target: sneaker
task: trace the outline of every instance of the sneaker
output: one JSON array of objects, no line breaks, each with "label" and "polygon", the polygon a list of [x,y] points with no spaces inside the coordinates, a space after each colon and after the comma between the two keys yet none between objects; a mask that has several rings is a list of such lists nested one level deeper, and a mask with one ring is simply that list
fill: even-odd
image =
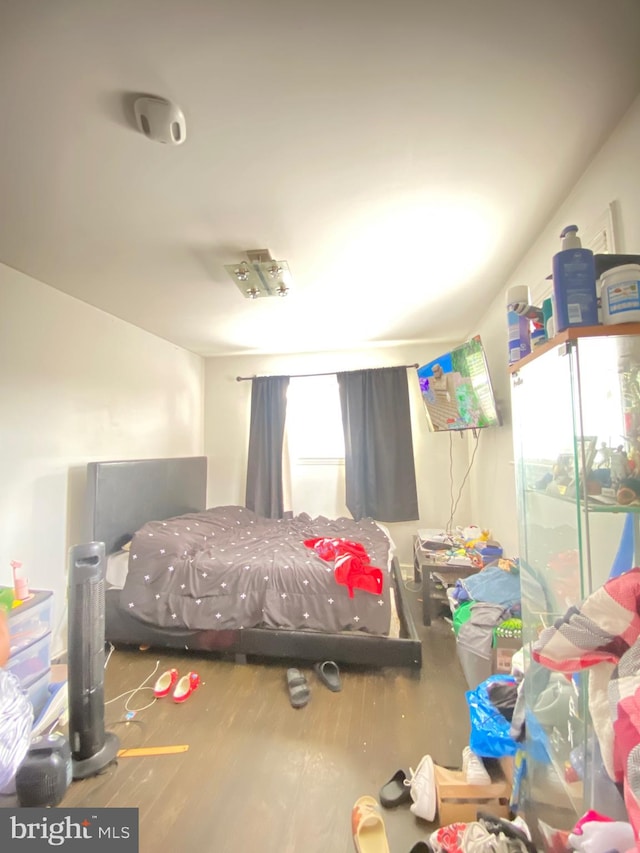
[{"label": "sneaker", "polygon": [[404,784],[409,786],[413,802],[409,810],[416,816],[430,822],[434,820],[436,809],[436,794],[433,761],[430,755],[425,755],[420,761],[415,771],[410,767],[410,779],[405,780]]},{"label": "sneaker", "polygon": [[462,759],[462,769],[467,783],[471,785],[487,785],[491,784],[491,779],[481,758],[471,751],[470,747],[466,746],[463,750]]}]

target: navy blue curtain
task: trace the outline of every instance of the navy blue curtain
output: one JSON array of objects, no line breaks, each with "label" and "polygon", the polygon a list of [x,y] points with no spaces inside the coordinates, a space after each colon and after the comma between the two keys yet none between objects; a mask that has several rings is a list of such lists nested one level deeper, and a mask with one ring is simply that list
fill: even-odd
[{"label": "navy blue curtain", "polygon": [[412,437],[407,370],[405,366],[338,373],[345,444],[346,505],[356,520],[369,516],[379,521],[395,522],[419,519]]},{"label": "navy blue curtain", "polygon": [[282,470],[283,442],[286,413],[286,397],[289,380],[289,376],[255,377],[252,382],[250,430],[245,504],[247,508],[262,516],[270,518],[282,518],[284,513]]}]

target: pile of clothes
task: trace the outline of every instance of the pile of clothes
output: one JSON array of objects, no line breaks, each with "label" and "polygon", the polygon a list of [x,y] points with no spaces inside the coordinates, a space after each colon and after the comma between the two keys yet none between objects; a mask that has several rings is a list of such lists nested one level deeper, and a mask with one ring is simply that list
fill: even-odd
[{"label": "pile of clothes", "polygon": [[479,811],[477,820],[469,823],[455,823],[438,829],[428,838],[428,846],[433,853],[535,853],[536,848],[531,841],[528,828],[522,818],[516,818],[512,821],[495,817]]}]

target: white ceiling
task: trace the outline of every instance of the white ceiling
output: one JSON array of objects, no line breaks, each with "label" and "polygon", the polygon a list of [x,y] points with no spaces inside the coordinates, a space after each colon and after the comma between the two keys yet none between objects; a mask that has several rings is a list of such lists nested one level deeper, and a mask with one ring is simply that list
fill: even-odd
[{"label": "white ceiling", "polygon": [[[265,0],[0,0],[0,261],[188,349],[205,355],[333,349],[403,341],[464,337],[640,89],[640,2],[627,0]],[[222,264],[240,261],[243,250],[265,248],[290,263],[295,285],[287,299],[246,300],[228,278]],[[151,142],[136,130],[131,117],[132,97],[140,92],[174,99],[186,116],[188,139],[177,148]]]}]

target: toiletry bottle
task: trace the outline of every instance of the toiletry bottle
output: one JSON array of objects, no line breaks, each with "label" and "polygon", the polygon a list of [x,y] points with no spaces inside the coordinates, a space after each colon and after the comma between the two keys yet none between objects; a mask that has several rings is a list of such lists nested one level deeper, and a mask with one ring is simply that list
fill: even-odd
[{"label": "toiletry bottle", "polygon": [[508,351],[508,363],[512,365],[531,352],[530,335],[530,321],[526,315],[529,308],[529,290],[527,285],[520,285],[510,288],[507,294]]},{"label": "toiletry bottle", "polygon": [[23,575],[21,571],[22,563],[18,561],[11,561],[10,565],[11,565],[13,571],[14,591],[14,596],[16,600],[21,601],[28,599],[30,594],[29,592],[28,581]]},{"label": "toiletry bottle", "polygon": [[527,317],[516,313],[516,312],[509,309],[507,313],[508,329],[508,348],[509,364],[513,364],[520,360],[531,352],[530,329],[530,323]]},{"label": "toiletry bottle", "polygon": [[553,258],[553,287],[555,308],[554,317],[555,332],[559,333],[570,326],[598,325],[598,318],[595,267],[593,251],[582,248],[577,226],[571,225],[565,228],[560,235],[562,239],[562,248]]}]

